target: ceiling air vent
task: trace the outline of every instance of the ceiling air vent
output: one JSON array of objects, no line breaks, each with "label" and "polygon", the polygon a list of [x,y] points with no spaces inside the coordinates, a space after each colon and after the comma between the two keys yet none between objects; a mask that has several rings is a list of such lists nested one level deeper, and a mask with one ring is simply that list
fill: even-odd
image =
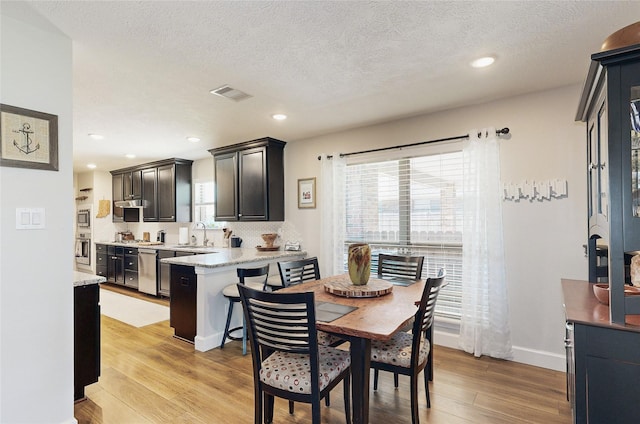
[{"label": "ceiling air vent", "polygon": [[213,89],[210,91],[212,94],[227,98],[236,101],[240,101],[252,97],[252,96],[248,94],[227,85],[226,85]]}]

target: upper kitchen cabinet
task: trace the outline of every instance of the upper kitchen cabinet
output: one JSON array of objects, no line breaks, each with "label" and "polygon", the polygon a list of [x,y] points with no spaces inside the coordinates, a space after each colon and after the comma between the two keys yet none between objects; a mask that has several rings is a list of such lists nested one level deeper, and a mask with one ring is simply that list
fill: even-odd
[{"label": "upper kitchen cabinet", "polygon": [[[135,193],[136,183],[139,179],[141,201],[143,208],[143,222],[191,222],[192,182],[191,175],[192,161],[181,159],[169,159],[137,166],[137,167],[112,171],[115,186],[117,178],[127,182],[127,175],[136,175],[132,178],[131,193]],[[128,199],[123,200],[134,200],[134,198]]]},{"label": "upper kitchen cabinet", "polygon": [[598,239],[607,247],[608,255],[607,259],[608,279],[610,286],[610,313],[612,322],[625,323],[625,314],[640,314],[640,297],[624,297],[624,285],[626,281],[625,259],[640,249],[640,43],[594,54],[580,101],[576,119],[586,123],[588,202],[589,227],[588,232],[589,281],[595,282],[598,275],[598,250],[595,243]]},{"label": "upper kitchen cabinet", "polygon": [[142,198],[142,194],[141,171],[139,170],[128,172],[123,174],[123,196],[124,200],[136,200]]},{"label": "upper kitchen cabinet", "polygon": [[267,137],[242,143],[209,150],[214,158],[215,202],[216,206],[215,219],[221,221],[284,221],[284,171],[283,152],[286,142]]},{"label": "upper kitchen cabinet", "polygon": [[123,195],[123,178],[124,174],[112,174],[112,207],[113,213],[112,222],[124,222],[124,209],[115,206],[115,202],[124,200]]}]

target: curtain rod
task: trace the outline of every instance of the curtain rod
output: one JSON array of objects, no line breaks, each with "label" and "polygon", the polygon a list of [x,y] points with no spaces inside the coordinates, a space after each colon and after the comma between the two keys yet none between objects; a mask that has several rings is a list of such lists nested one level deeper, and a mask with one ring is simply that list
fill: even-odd
[{"label": "curtain rod", "polygon": [[[345,157],[353,155],[383,151],[394,149],[401,149],[407,147],[412,147],[427,144],[439,142],[450,141],[464,139],[468,139],[468,133],[467,135],[457,136],[426,141],[419,142],[408,144],[367,150],[348,153],[342,153],[338,156]],[[510,131],[508,127],[496,130],[496,135],[507,135]],[[328,154],[326,158],[330,159],[334,156]],[[480,131],[477,136],[480,137],[482,133]],[[321,160],[321,156],[318,156],[318,160]]]}]

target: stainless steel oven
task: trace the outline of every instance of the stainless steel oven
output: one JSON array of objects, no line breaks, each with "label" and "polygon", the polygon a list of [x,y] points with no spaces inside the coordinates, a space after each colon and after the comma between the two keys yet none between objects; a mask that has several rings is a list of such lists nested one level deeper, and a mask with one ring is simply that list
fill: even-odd
[{"label": "stainless steel oven", "polygon": [[90,223],[91,217],[90,209],[79,209],[77,212],[77,217],[76,219],[77,223],[77,227],[87,229],[91,227]]},{"label": "stainless steel oven", "polygon": [[76,237],[75,253],[76,263],[84,265],[91,265],[91,237],[90,233],[78,233]]}]

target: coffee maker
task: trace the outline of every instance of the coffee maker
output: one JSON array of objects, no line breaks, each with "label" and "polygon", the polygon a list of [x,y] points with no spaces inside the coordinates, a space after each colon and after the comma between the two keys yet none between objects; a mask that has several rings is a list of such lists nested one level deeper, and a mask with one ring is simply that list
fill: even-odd
[{"label": "coffee maker", "polygon": [[164,243],[165,241],[165,230],[159,230],[157,233],[157,237],[156,241]]}]

